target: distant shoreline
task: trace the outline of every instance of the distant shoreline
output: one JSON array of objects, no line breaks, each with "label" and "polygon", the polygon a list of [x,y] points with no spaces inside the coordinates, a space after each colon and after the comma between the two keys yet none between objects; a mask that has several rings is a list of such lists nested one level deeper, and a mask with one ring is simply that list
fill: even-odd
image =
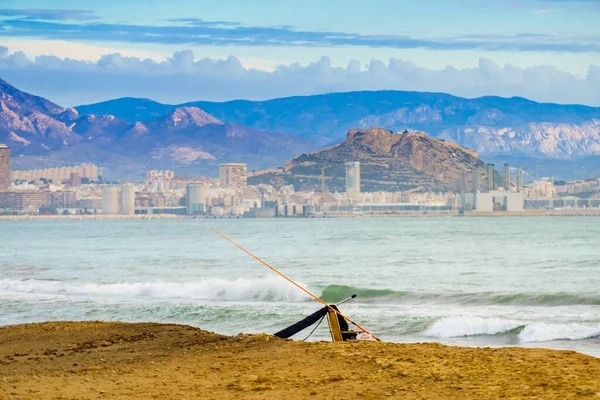
[{"label": "distant shoreline", "polygon": [[[319,215],[260,218],[253,218],[238,216],[208,216],[204,218],[206,219],[306,219],[341,218],[345,219],[350,218],[433,218],[437,217],[441,218],[468,217],[525,217],[600,217],[600,209],[564,209],[562,210],[528,210],[516,212],[497,211],[495,212],[465,212],[463,216],[458,215],[458,213],[408,213],[372,214],[368,213],[360,214],[346,213]],[[0,221],[6,221],[10,220],[19,221],[42,220],[126,220],[179,219],[191,219],[195,217],[170,214],[155,214],[117,215],[107,215],[97,214],[95,215],[0,215]],[[200,217],[195,218],[204,219]]]},{"label": "distant shoreline", "polygon": [[139,220],[162,219],[176,219],[180,218],[179,216],[170,214],[154,215],[143,214],[135,215],[102,215],[98,214],[96,215],[0,215],[0,221],[7,220],[18,220],[22,221],[29,220]]}]

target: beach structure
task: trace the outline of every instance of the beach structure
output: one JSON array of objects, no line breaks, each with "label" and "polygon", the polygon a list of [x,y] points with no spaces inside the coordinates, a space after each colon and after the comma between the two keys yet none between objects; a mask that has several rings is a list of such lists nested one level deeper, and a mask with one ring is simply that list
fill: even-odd
[{"label": "beach structure", "polygon": [[[356,293],[349,297],[334,305],[329,304],[276,269],[229,238],[213,228],[209,229],[262,264],[267,267],[314,299],[324,305],[325,307],[294,324],[274,334],[276,336],[282,338],[288,338],[319,321],[319,325],[326,315],[327,316],[333,341],[343,341],[356,339],[377,340],[381,340],[366,329],[339,311],[338,306],[356,297]],[[349,330],[349,323],[353,324],[360,331],[353,331]]]},{"label": "beach structure", "polygon": [[360,332],[351,330],[349,328],[348,321],[335,311],[339,312],[338,306],[356,297],[356,293],[335,305],[331,305],[324,307],[300,321],[282,330],[275,333],[274,335],[280,338],[289,338],[294,335],[316,323],[322,321],[326,316],[328,321],[330,332],[332,337],[332,341],[336,342],[352,340],[355,340]]}]

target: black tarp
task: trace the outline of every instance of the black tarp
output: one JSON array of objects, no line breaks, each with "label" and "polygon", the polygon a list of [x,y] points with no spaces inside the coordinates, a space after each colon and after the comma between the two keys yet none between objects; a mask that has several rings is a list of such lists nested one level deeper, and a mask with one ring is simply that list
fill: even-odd
[{"label": "black tarp", "polygon": [[317,322],[320,319],[326,315],[329,308],[324,306],[323,308],[312,314],[308,316],[302,320],[274,334],[276,336],[280,338],[288,338]]}]

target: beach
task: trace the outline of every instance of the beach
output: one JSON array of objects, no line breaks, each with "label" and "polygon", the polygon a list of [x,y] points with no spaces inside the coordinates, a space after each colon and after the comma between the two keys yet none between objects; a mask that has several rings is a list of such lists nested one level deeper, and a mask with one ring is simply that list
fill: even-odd
[{"label": "beach", "polygon": [[95,322],[59,322],[16,325],[0,327],[0,398],[14,399],[179,398],[226,399],[249,398],[264,399],[299,398],[329,399],[336,398],[470,398],[487,399],[532,397],[549,399],[600,398],[600,359],[570,351],[514,348],[491,349],[445,346],[437,343],[403,344],[368,341],[336,343],[283,340],[267,334],[223,336],[185,325],[145,323],[111,323]]}]

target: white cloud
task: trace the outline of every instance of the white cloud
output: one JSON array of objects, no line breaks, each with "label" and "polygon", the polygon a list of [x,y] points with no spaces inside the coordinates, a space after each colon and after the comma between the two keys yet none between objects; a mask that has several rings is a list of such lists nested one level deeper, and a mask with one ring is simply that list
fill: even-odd
[{"label": "white cloud", "polygon": [[149,58],[158,60],[164,59],[167,54],[163,52],[155,52],[136,49],[121,49],[113,47],[108,47],[58,40],[36,40],[13,38],[2,38],[2,45],[13,51],[21,51],[25,53],[30,57],[42,56],[47,54],[50,48],[53,56],[64,58],[75,58],[81,60],[97,61],[103,55],[113,53],[120,53],[127,56],[143,58]]},{"label": "white cloud", "polygon": [[97,61],[76,60],[50,56],[40,56],[30,59],[23,53],[0,48],[0,76],[21,89],[46,97],[64,106],[89,103],[119,97],[147,97],[161,102],[174,103],[197,100],[264,99],[296,95],[307,95],[332,91],[369,90],[402,90],[444,92],[467,97],[497,95],[506,97],[520,96],[543,102],[576,103],[600,105],[600,67],[590,66],[587,75],[579,77],[550,66],[519,67],[509,64],[503,66],[482,58],[477,66],[459,69],[451,66],[441,69],[424,68],[412,62],[393,58],[386,63],[376,59],[362,67],[357,60],[350,60],[346,67],[334,67],[327,56],[307,65],[296,63],[278,66],[269,71],[250,69],[249,65],[232,56],[226,59],[203,58],[197,60],[189,49],[178,52],[160,62],[147,58],[129,57],[116,53],[102,55]]}]

